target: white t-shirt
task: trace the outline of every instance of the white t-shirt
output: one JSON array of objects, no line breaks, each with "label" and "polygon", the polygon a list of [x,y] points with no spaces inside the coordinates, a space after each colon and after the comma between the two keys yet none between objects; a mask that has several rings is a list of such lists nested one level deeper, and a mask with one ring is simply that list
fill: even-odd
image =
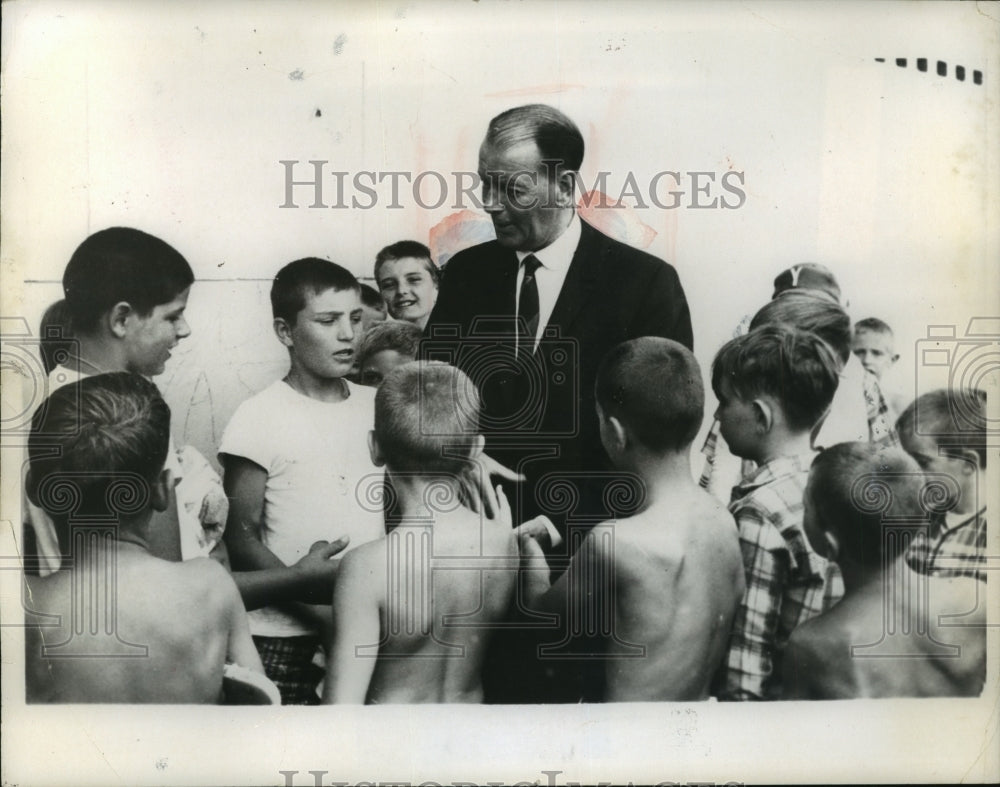
[{"label": "white t-shirt", "polygon": [[[252,461],[267,471],[262,528],[262,543],[288,566],[303,557],[317,540],[331,541],[348,534],[351,548],[384,536],[384,516],[379,492],[384,474],[372,464],[366,441],[374,419],[374,389],[347,383],[349,398],[333,403],[316,400],[299,393],[280,379],[239,406],[225,430],[218,452]],[[311,628],[276,607],[267,607],[249,612],[252,633],[259,636],[286,637],[315,633]]]}]

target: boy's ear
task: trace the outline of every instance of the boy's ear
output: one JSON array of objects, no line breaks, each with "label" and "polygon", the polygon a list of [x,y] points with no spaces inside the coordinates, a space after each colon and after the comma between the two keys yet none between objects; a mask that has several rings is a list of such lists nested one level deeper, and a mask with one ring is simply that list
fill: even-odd
[{"label": "boy's ear", "polygon": [[165,466],[151,485],[151,498],[150,503],[153,510],[160,512],[168,510],[170,500],[169,496],[172,491],[174,486],[172,473]]},{"label": "boy's ear", "polygon": [[775,415],[772,403],[763,398],[757,398],[752,401],[752,405],[757,423],[763,434],[770,432],[774,423],[774,419]]},{"label": "boy's ear", "polygon": [[291,334],[291,327],[284,318],[278,317],[273,319],[273,328],[276,335],[280,342],[285,346],[289,348],[293,346],[293,342]]},{"label": "boy's ear", "polygon": [[107,316],[108,326],[112,334],[119,338],[124,338],[127,332],[127,323],[128,319],[134,312],[131,306],[128,302],[122,301],[115,304],[111,309]]},{"label": "boy's ear", "polygon": [[840,545],[839,540],[835,534],[829,530],[825,529],[822,532],[827,545],[827,550],[825,555],[822,556],[831,561],[837,562],[840,554]]},{"label": "boy's ear", "polygon": [[976,470],[983,470],[979,455],[975,450],[969,449],[963,449],[959,455],[963,461],[963,472],[967,474],[971,474]]},{"label": "boy's ear", "polygon": [[385,465],[385,462],[374,430],[370,430],[368,434],[368,446],[371,460],[376,467],[381,467]]},{"label": "boy's ear", "polygon": [[616,416],[611,416],[606,419],[614,442],[614,446],[620,451],[628,447],[629,443],[629,436],[626,428]]}]

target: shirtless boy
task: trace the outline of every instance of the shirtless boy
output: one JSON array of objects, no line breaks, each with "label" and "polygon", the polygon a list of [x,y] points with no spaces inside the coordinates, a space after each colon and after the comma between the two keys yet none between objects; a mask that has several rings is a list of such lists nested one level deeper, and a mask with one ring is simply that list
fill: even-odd
[{"label": "shirtless boy", "polygon": [[691,476],[689,451],[703,417],[704,393],[700,370],[691,352],[674,341],[646,336],[618,345],[605,357],[597,373],[596,394],[601,440],[615,468],[636,475],[645,489],[645,503],[636,515],[594,528],[575,555],[567,572],[551,587],[542,549],[530,534],[520,538],[529,597],[537,605],[554,611],[583,610],[604,603],[611,608],[590,610],[595,619],[611,620],[617,641],[642,648],[637,658],[616,658],[610,650],[606,656],[604,701],[686,701],[707,699],[712,678],[725,653],[735,610],[744,590],[744,574],[735,524],[725,507],[698,486]]},{"label": "shirtless boy", "polygon": [[343,558],[333,591],[334,641],[328,659],[324,703],[418,703],[482,701],[481,670],[491,628],[506,613],[516,581],[517,547],[506,502],[500,494],[501,516],[486,520],[457,504],[460,494],[460,474],[469,460],[480,457],[484,440],[477,432],[478,394],[466,376],[451,366],[433,362],[405,364],[389,373],[376,394],[374,428],[368,441],[373,462],[387,468],[401,520],[387,536],[356,548]]},{"label": "shirtless boy", "polygon": [[[898,448],[882,448],[866,443],[843,443],[823,451],[812,464],[806,489],[804,527],[813,548],[837,562],[844,578],[845,596],[834,608],[800,625],[790,634],[785,657],[785,691],[788,698],[821,699],[951,696],[977,696],[983,688],[986,666],[985,605],[976,603],[983,584],[970,576],[934,577],[923,575],[909,567],[905,558],[906,530],[928,516],[919,503],[925,486],[919,465]],[[871,499],[884,499],[888,506],[868,511],[861,503]],[[868,497],[866,486],[877,493]]]},{"label": "shirtless boy", "polygon": [[[35,414],[29,445],[30,467],[26,493],[52,518],[63,553],[71,557],[48,577],[27,576],[26,678],[28,702],[173,703],[214,703],[222,700],[224,666],[228,661],[260,673],[264,672],[252,642],[243,605],[234,582],[221,565],[207,557],[172,563],[151,555],[152,529],[164,523],[152,514],[166,509],[174,485],[166,467],[171,413],[153,383],[136,373],[119,372],[88,377],[56,390]],[[87,536],[100,529],[97,540]]]}]

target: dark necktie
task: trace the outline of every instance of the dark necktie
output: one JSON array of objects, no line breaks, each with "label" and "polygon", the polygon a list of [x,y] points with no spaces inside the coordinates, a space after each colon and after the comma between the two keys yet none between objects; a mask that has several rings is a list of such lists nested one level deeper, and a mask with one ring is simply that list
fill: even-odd
[{"label": "dark necktie", "polygon": [[529,355],[533,354],[536,333],[539,321],[539,297],[535,273],[542,263],[533,255],[529,255],[523,259],[524,274],[520,288],[518,307],[518,354],[525,353]]}]

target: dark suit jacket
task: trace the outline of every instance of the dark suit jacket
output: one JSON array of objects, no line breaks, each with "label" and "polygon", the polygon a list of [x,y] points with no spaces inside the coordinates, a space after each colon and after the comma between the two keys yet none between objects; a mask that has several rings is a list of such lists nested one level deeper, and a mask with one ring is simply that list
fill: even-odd
[{"label": "dark suit jacket", "polygon": [[662,336],[693,347],[689,309],[676,270],[658,258],[617,241],[583,222],[581,237],[540,345],[530,362],[519,366],[514,353],[515,290],[518,268],[516,254],[493,241],[464,250],[449,260],[421,347],[421,358],[446,360],[462,369],[479,387],[482,397],[481,429],[487,438],[487,451],[501,462],[519,466],[530,479],[515,508],[516,520],[547,512],[559,526],[567,519],[598,521],[614,514],[600,501],[612,477],[599,438],[593,391],[597,369],[606,352],[623,341],[642,336]]}]

